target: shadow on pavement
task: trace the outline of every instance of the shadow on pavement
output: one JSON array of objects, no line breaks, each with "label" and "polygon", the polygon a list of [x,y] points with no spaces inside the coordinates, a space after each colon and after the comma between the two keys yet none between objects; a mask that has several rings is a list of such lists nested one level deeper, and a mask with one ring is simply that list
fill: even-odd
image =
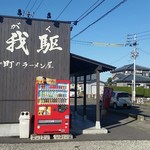
[{"label": "shadow on pavement", "polygon": [[[101,125],[101,127],[104,128],[110,129],[110,126],[114,126],[115,128],[115,124],[117,126],[121,125],[119,126],[124,125],[121,122],[121,120],[127,119],[128,118],[128,114],[126,115],[122,115],[118,113],[117,112],[117,116],[114,112],[105,111],[104,113],[102,110],[100,119]],[[87,105],[86,112],[87,119],[91,121],[92,122],[94,123],[92,124],[91,125],[95,124],[96,120],[96,106],[94,105],[89,104],[91,105]],[[82,118],[83,116],[83,105],[78,105],[77,108],[77,112]],[[71,108],[73,112],[73,105]],[[126,123],[125,124],[129,124],[127,123]],[[91,127],[90,125],[89,127]]]},{"label": "shadow on pavement", "polygon": [[[134,117],[138,115],[143,115],[146,119],[150,118],[150,109],[146,107],[147,108],[143,107],[137,106],[132,106],[132,108],[131,109],[123,108],[119,108],[116,110],[110,108],[108,111],[104,112],[102,110],[101,115],[101,119],[100,117],[101,123],[101,127],[109,129],[114,128],[120,126],[126,125],[133,122],[138,118]],[[94,104],[87,104],[86,109],[86,115],[87,119],[91,121],[95,124],[96,120],[96,105]],[[81,116],[83,117],[84,112],[83,111],[83,105],[77,105],[77,113]],[[72,112],[74,111],[74,107],[72,104],[71,108]],[[129,119],[128,119],[129,117],[130,116],[135,118]],[[125,120],[125,122],[124,123],[121,121]],[[90,125],[89,127],[91,127]]]}]

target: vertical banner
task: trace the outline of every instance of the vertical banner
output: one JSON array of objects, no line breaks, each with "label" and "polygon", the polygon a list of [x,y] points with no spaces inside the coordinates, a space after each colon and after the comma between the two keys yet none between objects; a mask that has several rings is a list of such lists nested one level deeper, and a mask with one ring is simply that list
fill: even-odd
[{"label": "vertical banner", "polygon": [[104,109],[108,109],[110,104],[111,97],[113,90],[112,88],[106,87],[104,88],[103,99],[103,105]]}]

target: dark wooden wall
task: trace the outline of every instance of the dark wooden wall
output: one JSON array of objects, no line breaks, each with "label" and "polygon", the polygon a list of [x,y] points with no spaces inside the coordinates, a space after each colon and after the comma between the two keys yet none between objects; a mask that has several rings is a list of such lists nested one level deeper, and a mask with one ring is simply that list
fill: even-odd
[{"label": "dark wooden wall", "polygon": [[[66,22],[58,22],[46,20],[28,19],[24,18],[6,17],[1,16],[0,19],[0,123],[9,122],[18,122],[18,118],[21,111],[30,111],[33,115],[34,105],[34,90],[36,76],[43,76],[56,79],[69,79],[70,69],[70,23]],[[41,41],[38,37],[44,35],[47,34],[47,43],[52,44],[56,44],[58,45],[53,45],[52,49],[48,51],[44,54],[42,49],[38,54],[37,49],[40,49],[41,45]],[[26,55],[22,47],[18,48],[20,44],[19,36],[16,31],[20,31],[22,34],[20,37],[26,38],[24,48],[28,47],[29,55]],[[16,35],[15,40],[14,47],[14,51],[12,52],[6,49],[12,44],[5,42],[12,37],[12,33]],[[53,40],[52,43],[49,39],[57,35],[58,35],[57,41]],[[27,38],[23,32],[27,33],[29,37]],[[51,67],[47,66],[49,61],[51,63]],[[58,50],[58,46],[62,48],[62,50]],[[44,48],[48,48],[47,44]],[[48,31],[46,29],[49,27]]]}]

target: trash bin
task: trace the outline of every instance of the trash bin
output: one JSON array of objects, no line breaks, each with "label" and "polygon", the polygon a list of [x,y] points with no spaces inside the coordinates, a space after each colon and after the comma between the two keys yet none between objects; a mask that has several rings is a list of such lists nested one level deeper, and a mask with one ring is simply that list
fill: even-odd
[{"label": "trash bin", "polygon": [[27,111],[23,111],[20,113],[19,120],[19,132],[20,138],[29,138],[30,130],[30,118],[31,120],[30,113]]}]

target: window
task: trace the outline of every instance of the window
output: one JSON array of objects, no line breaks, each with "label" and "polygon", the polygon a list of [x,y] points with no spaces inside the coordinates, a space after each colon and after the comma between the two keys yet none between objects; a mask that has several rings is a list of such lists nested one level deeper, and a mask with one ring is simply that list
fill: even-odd
[{"label": "window", "polygon": [[118,93],[117,97],[119,98],[120,97],[129,97],[129,94],[127,93]]}]

